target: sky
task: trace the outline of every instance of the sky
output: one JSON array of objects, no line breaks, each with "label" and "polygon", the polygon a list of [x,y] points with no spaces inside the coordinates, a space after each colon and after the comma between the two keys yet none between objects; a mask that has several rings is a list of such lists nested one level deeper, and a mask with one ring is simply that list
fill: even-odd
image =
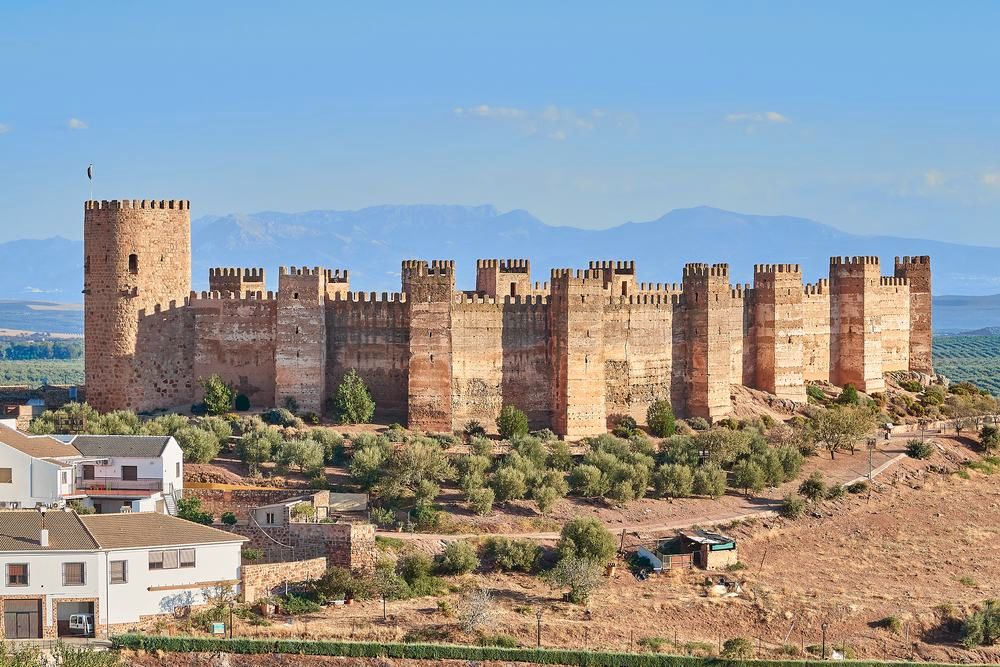
[{"label": "sky", "polygon": [[0,240],[82,235],[82,201],[90,196],[85,167],[95,164],[94,198],[190,198],[193,215],[354,208],[385,204],[492,204],[502,210],[525,209],[549,224],[596,228],[656,218],[674,208],[707,205],[746,213],[802,216],[852,231],[1000,246],[993,233],[1000,209],[1000,86],[996,86],[1000,3],[864,2],[430,2],[162,2],[8,2],[0,5]]}]

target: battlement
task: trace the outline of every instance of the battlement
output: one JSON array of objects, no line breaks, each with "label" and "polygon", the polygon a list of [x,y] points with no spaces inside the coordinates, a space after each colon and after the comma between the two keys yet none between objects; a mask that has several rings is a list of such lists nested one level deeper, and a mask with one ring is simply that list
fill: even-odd
[{"label": "battlement", "polygon": [[85,203],[85,210],[109,210],[132,209],[165,209],[190,210],[190,204],[189,200],[87,200]]},{"label": "battlement", "polygon": [[244,294],[236,293],[230,291],[206,290],[198,292],[193,290],[190,294],[189,301],[190,305],[195,305],[199,301],[256,301],[273,300],[275,295],[273,291],[248,291]]},{"label": "battlement", "polygon": [[829,279],[820,279],[815,283],[809,283],[804,285],[804,292],[806,296],[828,294],[829,292]]},{"label": "battlement", "polygon": [[838,256],[830,258],[830,266],[865,265],[873,265],[877,266],[880,264],[880,260],[878,256],[863,256],[843,257]]},{"label": "battlement", "polygon": [[406,276],[453,276],[455,264],[453,260],[432,260],[430,264],[424,260],[403,260],[401,267],[402,273]]},{"label": "battlement", "polygon": [[265,273],[263,268],[222,267],[209,268],[209,278],[238,278],[250,282],[263,282]]},{"label": "battlement", "polygon": [[930,256],[904,256],[901,258],[897,256],[894,263],[896,267],[901,267],[907,265],[926,265],[929,269],[930,261]]},{"label": "battlement", "polygon": [[279,269],[279,277],[284,276],[318,277],[325,277],[328,272],[328,270],[318,267],[297,267],[291,266],[287,267],[281,266]]},{"label": "battlement", "polygon": [[652,305],[657,306],[666,305],[675,306],[682,303],[682,295],[678,293],[641,293],[627,296],[612,296],[608,297],[608,304],[613,306],[620,305]]},{"label": "battlement", "polygon": [[600,270],[611,271],[616,274],[623,275],[634,275],[635,271],[635,262],[630,260],[626,261],[613,261],[604,260],[600,261],[589,261],[589,270]]},{"label": "battlement", "polygon": [[536,281],[534,284],[533,289],[534,292],[549,292],[550,288],[550,285],[548,281],[540,282]]},{"label": "battlement", "polygon": [[190,306],[190,298],[185,298],[183,301],[171,300],[165,304],[155,304],[151,309],[143,308],[138,310],[138,319],[141,320],[149,316],[165,314],[175,312],[184,313],[186,308]]},{"label": "battlement", "polygon": [[588,281],[599,281],[603,284],[603,272],[599,270],[585,269],[572,269],[565,268],[561,269],[551,269],[551,279],[553,284],[558,280],[570,279]]},{"label": "battlement", "polygon": [[706,263],[689,263],[684,265],[683,274],[684,279],[693,278],[703,278],[716,277],[728,279],[729,273],[729,265],[725,263],[714,264],[710,265]]},{"label": "battlement", "polygon": [[332,301],[356,302],[391,303],[405,303],[407,300],[407,294],[399,292],[373,292],[353,291],[355,292],[337,293],[331,296]]},{"label": "battlement", "polygon": [[530,273],[530,261],[526,259],[479,259],[476,266],[477,270],[497,269],[501,273]]},{"label": "battlement", "polygon": [[801,274],[801,269],[799,264],[754,264],[754,275],[764,275],[780,273]]},{"label": "battlement", "polygon": [[909,279],[904,277],[881,276],[880,281],[880,286],[909,286]]},{"label": "battlement", "polygon": [[638,290],[641,294],[643,292],[666,293],[675,293],[681,291],[681,286],[677,283],[643,283],[638,283]]},{"label": "battlement", "polygon": [[349,283],[349,271],[345,269],[325,269],[325,278],[327,283]]}]

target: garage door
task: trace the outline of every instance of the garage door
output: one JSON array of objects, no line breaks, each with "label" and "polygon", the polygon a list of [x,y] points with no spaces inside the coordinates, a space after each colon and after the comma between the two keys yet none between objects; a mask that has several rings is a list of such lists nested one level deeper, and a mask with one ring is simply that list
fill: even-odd
[{"label": "garage door", "polygon": [[4,600],[4,630],[6,639],[18,639],[41,638],[41,599],[27,600]]}]

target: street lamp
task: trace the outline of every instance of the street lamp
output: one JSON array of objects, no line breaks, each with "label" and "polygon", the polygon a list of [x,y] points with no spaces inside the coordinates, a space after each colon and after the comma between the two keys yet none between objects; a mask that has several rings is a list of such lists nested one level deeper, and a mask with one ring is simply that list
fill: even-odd
[{"label": "street lamp", "polygon": [[869,464],[868,479],[870,485],[873,478],[873,453],[877,447],[877,439],[873,437],[869,437],[867,440],[867,447],[869,455],[868,459]]},{"label": "street lamp", "polygon": [[822,633],[822,658],[825,659],[826,657],[826,635],[828,627],[828,623],[824,621],[821,625]]},{"label": "street lamp", "polygon": [[540,607],[536,612],[536,619],[537,623],[536,632],[536,644],[537,648],[541,648],[541,626],[542,610]]}]

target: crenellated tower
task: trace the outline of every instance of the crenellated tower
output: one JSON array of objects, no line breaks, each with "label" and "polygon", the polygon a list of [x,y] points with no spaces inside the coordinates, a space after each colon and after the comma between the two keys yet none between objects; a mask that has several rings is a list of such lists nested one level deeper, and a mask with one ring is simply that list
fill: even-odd
[{"label": "crenellated tower", "polygon": [[901,259],[896,256],[894,276],[908,280],[910,291],[909,354],[909,370],[925,373],[933,373],[932,360],[932,325],[931,268],[929,256],[905,256]]},{"label": "crenellated tower", "polygon": [[800,266],[796,264],[761,264],[754,267],[753,300],[751,316],[752,322],[754,356],[753,377],[754,386],[782,398],[802,402],[807,401],[803,377],[803,350],[804,288]]},{"label": "crenellated tower", "polygon": [[489,297],[522,296],[532,294],[532,287],[530,275],[530,262],[526,259],[481,259],[477,260],[476,291]]},{"label": "crenellated tower", "polygon": [[265,272],[262,268],[226,267],[217,267],[209,269],[209,291],[238,296],[245,296],[251,293],[266,293],[265,280]]},{"label": "crenellated tower", "polygon": [[282,406],[288,397],[294,398],[301,410],[322,414],[326,397],[325,377],[327,348],[325,312],[325,294],[328,272],[318,267],[280,267],[278,291],[276,297],[275,360],[275,388],[274,405]]},{"label": "crenellated tower", "polygon": [[882,320],[879,299],[881,277],[879,257],[875,256],[857,256],[853,257],[832,257],[830,263],[830,381],[837,386],[854,385],[858,390],[870,393],[884,391],[881,336]]},{"label": "crenellated tower", "polygon": [[449,432],[453,429],[452,416],[452,356],[451,307],[455,286],[454,261],[434,259],[429,266],[426,261],[404,260],[401,269],[402,292],[406,293],[409,313],[408,410],[408,427],[434,432]]},{"label": "crenellated tower", "polygon": [[730,381],[732,377],[732,340],[739,332],[734,330],[737,322],[743,320],[733,312],[733,289],[729,284],[729,264],[715,264],[691,263],[685,265],[683,273],[683,296],[687,317],[688,415],[712,419],[727,415],[730,409]]},{"label": "crenellated tower", "polygon": [[[191,291],[191,255],[189,202],[185,200],[113,200],[85,202],[84,229],[84,285],[86,382],[88,402],[101,411],[125,408],[141,410],[157,407],[175,407],[190,400],[193,378],[183,377],[185,366],[182,341],[175,341],[172,349],[156,350],[163,357],[148,369],[139,368],[136,349],[146,344],[139,340],[140,312],[153,313],[157,307],[167,308],[171,303],[182,304]],[[145,376],[144,369],[156,377]]]}]

